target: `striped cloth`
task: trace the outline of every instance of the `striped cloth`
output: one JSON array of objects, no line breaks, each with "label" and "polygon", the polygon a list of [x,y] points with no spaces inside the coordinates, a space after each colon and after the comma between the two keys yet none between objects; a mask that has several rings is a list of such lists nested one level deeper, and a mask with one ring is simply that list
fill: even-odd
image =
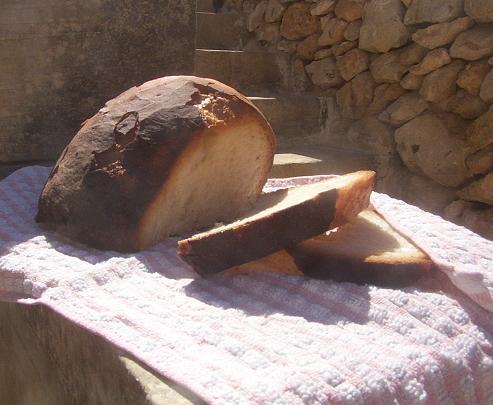
[{"label": "striped cloth", "polygon": [[[147,251],[131,255],[99,251],[64,241],[40,229],[33,221],[38,196],[50,169],[31,166],[18,171],[0,183],[0,299],[45,305],[128,351],[162,375],[187,387],[209,403],[226,404],[493,404],[493,244],[467,230],[387,196],[374,193],[371,202],[377,210],[428,253],[440,268],[413,288],[391,289],[256,272],[249,275],[198,277],[176,256],[176,240],[171,239]],[[304,178],[268,183],[266,190],[316,179]]]}]

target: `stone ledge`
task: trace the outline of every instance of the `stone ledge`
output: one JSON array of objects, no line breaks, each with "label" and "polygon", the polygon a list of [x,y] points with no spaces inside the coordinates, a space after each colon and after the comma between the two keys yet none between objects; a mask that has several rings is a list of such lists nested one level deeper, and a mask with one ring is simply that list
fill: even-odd
[{"label": "stone ledge", "polygon": [[274,164],[269,177],[278,178],[315,175],[340,174],[344,174],[359,170],[370,170],[375,169],[375,163],[372,157],[368,155],[356,152],[336,150],[320,146],[314,146],[310,147],[301,147],[295,148],[288,152],[275,154]]},{"label": "stone ledge", "polygon": [[45,306],[32,306],[1,302],[0,307],[0,389],[2,395],[1,404],[42,404],[59,405],[74,404],[95,405],[178,404],[204,403],[198,397],[168,380],[158,376],[135,359],[101,338],[72,323]]}]

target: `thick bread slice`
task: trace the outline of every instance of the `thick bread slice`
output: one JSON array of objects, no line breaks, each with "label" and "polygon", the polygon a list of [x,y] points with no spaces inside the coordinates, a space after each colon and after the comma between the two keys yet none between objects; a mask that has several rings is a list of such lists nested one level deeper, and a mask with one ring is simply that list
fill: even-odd
[{"label": "thick bread slice", "polygon": [[258,259],[279,250],[296,244],[347,222],[368,206],[370,194],[373,186],[375,173],[371,171],[360,171],[317,183],[301,186],[264,195],[258,202],[256,209],[235,222],[205,232],[179,242],[179,255],[199,273],[204,274],[218,272],[243,263]]},{"label": "thick bread slice", "polygon": [[350,222],[333,231],[302,242],[291,248],[277,252],[261,259],[230,269],[229,274],[244,274],[253,271],[271,271],[294,275],[305,275],[317,278],[372,284],[384,286],[401,286],[408,285],[424,275],[432,267],[432,261],[427,255],[390,226],[387,221],[374,211],[366,209]]},{"label": "thick bread slice", "polygon": [[63,152],[44,187],[39,202],[37,220],[47,227],[96,248],[129,251],[144,249],[168,237],[212,226],[216,221],[230,221],[252,207],[262,189],[272,165],[275,146],[275,136],[270,126],[258,109],[245,97],[233,89],[214,80],[187,76],[163,77],[130,89],[109,102],[93,117],[86,122]]}]

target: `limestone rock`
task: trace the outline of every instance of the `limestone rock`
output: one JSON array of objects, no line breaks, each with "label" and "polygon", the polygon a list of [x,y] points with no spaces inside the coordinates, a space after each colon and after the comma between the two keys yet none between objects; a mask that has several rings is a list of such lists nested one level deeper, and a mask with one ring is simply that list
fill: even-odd
[{"label": "limestone rock", "polygon": [[462,17],[450,22],[435,24],[425,28],[417,30],[412,36],[413,41],[426,48],[433,49],[440,47],[453,42],[458,35],[471,27],[475,22],[469,17]]},{"label": "limestone rock", "polygon": [[410,174],[408,177],[401,177],[400,181],[407,182],[403,186],[404,190],[403,199],[410,204],[416,205],[425,210],[438,214],[440,214],[444,207],[455,198],[455,192],[453,188],[446,187],[438,183],[423,176]]},{"label": "limestone rock", "polygon": [[292,67],[293,79],[291,85],[292,90],[296,93],[306,92],[311,86],[311,81],[306,72],[304,62],[300,59],[295,59]]},{"label": "limestone rock", "polygon": [[335,12],[336,16],[349,22],[357,20],[361,18],[363,13],[363,7],[366,0],[338,0],[337,4],[335,8]]},{"label": "limestone rock", "polygon": [[266,42],[269,43],[278,41],[280,37],[279,27],[279,23],[263,23],[255,32],[255,37],[257,41],[261,44]]},{"label": "limestone rock", "polygon": [[360,49],[356,48],[351,50],[343,55],[338,57],[336,60],[337,67],[340,73],[344,80],[348,81],[355,77],[358,74],[368,69],[369,65],[369,55],[364,51]]},{"label": "limestone rock", "polygon": [[282,17],[286,8],[279,0],[268,0],[264,14],[266,22],[271,23],[278,22],[282,20]]},{"label": "limestone rock", "polygon": [[321,48],[323,49],[319,49],[314,55],[313,59],[315,60],[319,60],[324,59],[332,55],[332,49],[330,48]]},{"label": "limestone rock", "polygon": [[441,213],[444,207],[451,203],[456,197],[454,189],[443,186],[430,179],[423,176],[414,174],[398,163],[394,163],[391,168],[387,176],[378,182],[376,188],[377,191],[386,193],[396,198],[401,199],[411,204],[418,206],[423,209],[437,214]]},{"label": "limestone rock", "polygon": [[439,48],[431,51],[425,56],[419,64],[410,67],[409,70],[412,74],[419,75],[425,75],[437,69],[450,63],[451,59],[446,48]]},{"label": "limestone rock", "polygon": [[485,76],[481,86],[479,96],[480,94],[481,99],[488,103],[492,103],[493,101],[493,70],[492,68],[486,76]]},{"label": "limestone rock", "polygon": [[345,84],[342,88],[337,91],[336,95],[337,103],[341,109],[341,115],[344,117],[354,119],[358,119],[364,116],[372,100],[375,84],[369,72],[363,72],[358,75],[349,82]]},{"label": "limestone rock", "polygon": [[325,15],[332,11],[334,9],[335,5],[335,0],[320,0],[311,8],[310,12],[311,14],[316,16]]},{"label": "limestone rock", "polygon": [[399,61],[402,65],[409,66],[417,64],[425,57],[428,52],[428,49],[414,43],[413,43],[403,48],[399,51]]},{"label": "limestone rock", "polygon": [[368,114],[378,114],[387,108],[390,104],[396,100],[401,96],[406,93],[405,89],[400,86],[399,83],[386,83],[378,85],[375,89],[373,99],[368,109]]},{"label": "limestone rock", "polygon": [[450,53],[451,57],[473,61],[489,55],[493,53],[493,25],[478,25],[469,30],[462,33],[455,40],[450,49]]},{"label": "limestone rock", "polygon": [[463,212],[466,207],[474,205],[472,204],[474,203],[464,201],[462,200],[458,200],[454,201],[445,208],[443,213],[443,217],[448,220],[457,223]]},{"label": "limestone rock", "polygon": [[344,33],[344,38],[349,41],[355,41],[359,38],[360,30],[362,22],[361,20],[357,20],[349,23]]},{"label": "limestone rock", "polygon": [[493,205],[493,173],[491,173],[478,180],[473,182],[466,187],[458,191],[458,196],[464,200],[481,202],[486,204]]},{"label": "limestone rock", "polygon": [[297,44],[297,53],[300,58],[304,60],[313,60],[314,55],[319,48],[318,42],[319,34],[312,34]]},{"label": "limestone rock", "polygon": [[471,175],[484,174],[493,170],[493,144],[490,145],[483,149],[467,157],[466,161],[466,165],[470,171]]},{"label": "limestone rock", "polygon": [[257,39],[252,37],[253,38],[248,39],[247,43],[243,46],[243,50],[246,51],[256,52],[260,52],[264,51],[265,48],[261,45]]},{"label": "limestone rock", "polygon": [[357,42],[355,41],[345,41],[340,44],[334,45],[332,47],[332,52],[334,56],[339,57],[345,54],[351,50],[357,47]]},{"label": "limestone rock", "polygon": [[456,200],[446,207],[444,211],[444,216],[446,219],[468,228],[474,232],[486,238],[493,240],[493,207],[486,208],[483,204],[476,203],[460,200]]},{"label": "limestone rock", "polygon": [[493,2],[490,0],[464,0],[465,11],[467,15],[468,15],[477,21],[485,23],[488,22],[493,22]]},{"label": "limestone rock", "polygon": [[490,67],[486,61],[482,61],[480,62],[475,62],[467,64],[465,68],[459,73],[457,80],[457,85],[473,95],[478,95],[484,78],[490,69]]},{"label": "limestone rock", "polygon": [[493,207],[487,208],[478,204],[471,209],[467,209],[463,212],[462,217],[463,225],[471,230],[476,233],[488,239],[493,240]]},{"label": "limestone rock", "polygon": [[394,126],[400,126],[424,112],[428,108],[428,103],[416,92],[411,92],[403,95],[389,106],[386,110],[381,113],[378,118],[382,121]]},{"label": "limestone rock", "polygon": [[319,39],[319,46],[325,46],[338,44],[344,41],[344,33],[347,26],[347,22],[343,20],[335,18],[332,18],[324,25],[322,33]]},{"label": "limestone rock", "polygon": [[305,68],[310,78],[315,85],[323,89],[327,89],[332,87],[336,87],[343,83],[343,80],[338,71],[336,64],[335,58],[329,57],[324,59],[310,63]]},{"label": "limestone rock", "polygon": [[408,70],[407,66],[401,64],[399,58],[399,51],[394,51],[380,55],[373,60],[370,64],[370,70],[374,78],[376,83],[395,83],[400,82],[401,78]]},{"label": "limestone rock", "polygon": [[478,204],[473,207],[475,208],[469,209],[464,211],[462,217],[463,225],[471,230],[476,233],[488,239],[493,240],[493,207],[489,207],[487,208]]},{"label": "limestone rock", "polygon": [[404,76],[400,82],[401,87],[407,90],[419,90],[422,84],[423,80],[423,76],[419,76],[411,73],[409,73]]},{"label": "limestone rock", "polygon": [[332,12],[331,12],[326,15],[320,17],[320,24],[322,31],[324,30],[327,24],[331,19],[335,18],[335,14]]},{"label": "limestone rock", "polygon": [[347,138],[355,148],[369,152],[374,156],[389,157],[395,153],[395,143],[393,139],[393,129],[389,126],[381,122],[375,117],[365,117],[357,121],[353,121],[346,134]]},{"label": "limestone rock", "polygon": [[455,93],[457,75],[463,67],[463,62],[456,59],[455,61],[446,66],[436,70],[427,75],[424,79],[420,91],[421,96],[426,100],[432,102],[439,102],[451,96]]},{"label": "limestone rock", "polygon": [[281,29],[280,31],[282,36],[290,40],[297,40],[302,39],[316,32],[320,29],[320,23],[318,17],[314,16],[310,14],[310,5],[307,3],[294,3],[289,6],[284,13],[281,24]]},{"label": "limestone rock", "polygon": [[493,106],[490,106],[489,110],[483,114],[472,123],[467,129],[467,141],[476,151],[484,148],[488,146],[493,143]]},{"label": "limestone rock", "polygon": [[441,102],[439,107],[446,111],[452,112],[459,115],[465,119],[476,119],[485,112],[486,112],[488,108],[486,104],[477,96],[472,95],[465,91],[461,89],[455,94],[449,98]]},{"label": "limestone rock", "polygon": [[249,16],[247,24],[247,27],[248,31],[253,32],[259,29],[263,23],[264,19],[265,12],[267,7],[267,0],[261,0],[255,7],[253,11]]},{"label": "limestone rock", "polygon": [[463,15],[463,0],[413,0],[410,5],[405,15],[404,22],[407,25],[426,23],[440,23],[450,21]]},{"label": "limestone rock", "polygon": [[408,168],[415,173],[424,175],[447,187],[456,187],[461,185],[470,175],[465,163],[465,159],[469,150],[463,138],[465,130],[465,123],[455,116],[451,115],[438,116],[431,113],[425,113],[415,118],[396,130],[395,137],[398,152]]},{"label": "limestone rock", "polygon": [[297,47],[297,42],[291,41],[285,39],[281,39],[278,43],[277,45],[277,49],[282,52],[290,53],[290,54],[295,52]]},{"label": "limestone rock", "polygon": [[360,40],[359,47],[364,50],[377,53],[379,52],[384,53],[393,48],[397,48],[403,45],[408,41],[410,34],[402,21],[405,10],[403,5],[400,0],[371,0],[364,6],[363,21],[360,31]]}]

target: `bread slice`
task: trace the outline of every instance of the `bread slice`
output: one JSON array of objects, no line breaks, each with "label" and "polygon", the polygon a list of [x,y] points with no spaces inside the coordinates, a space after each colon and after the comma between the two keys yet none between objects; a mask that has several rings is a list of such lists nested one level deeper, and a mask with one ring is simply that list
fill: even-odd
[{"label": "bread slice", "polygon": [[320,234],[327,230],[347,222],[368,206],[370,194],[373,186],[375,173],[371,171],[360,171],[324,181],[292,188],[264,195],[258,202],[256,209],[235,222],[204,232],[187,239],[179,241],[179,255],[199,273],[204,274],[218,272],[265,256],[281,249],[292,246],[302,241]]},{"label": "bread slice", "polygon": [[262,189],[272,165],[275,147],[275,135],[263,115],[248,99],[233,89],[214,80],[187,76],[172,76],[154,80],[130,89],[109,102],[93,117],[87,121],[66,148],[52,171],[39,200],[37,220],[50,229],[97,248],[124,251],[134,251],[146,248],[171,235],[177,235],[211,226],[217,221],[230,221],[253,206]]},{"label": "bread slice", "polygon": [[432,267],[432,262],[426,254],[390,226],[387,221],[374,211],[370,210],[364,210],[350,222],[332,231],[302,242],[291,248],[280,251],[256,261],[244,264],[229,270],[229,274],[249,273],[253,271],[271,271],[294,275],[305,275],[316,278],[372,284],[383,286],[404,286],[412,283],[424,275]]}]

